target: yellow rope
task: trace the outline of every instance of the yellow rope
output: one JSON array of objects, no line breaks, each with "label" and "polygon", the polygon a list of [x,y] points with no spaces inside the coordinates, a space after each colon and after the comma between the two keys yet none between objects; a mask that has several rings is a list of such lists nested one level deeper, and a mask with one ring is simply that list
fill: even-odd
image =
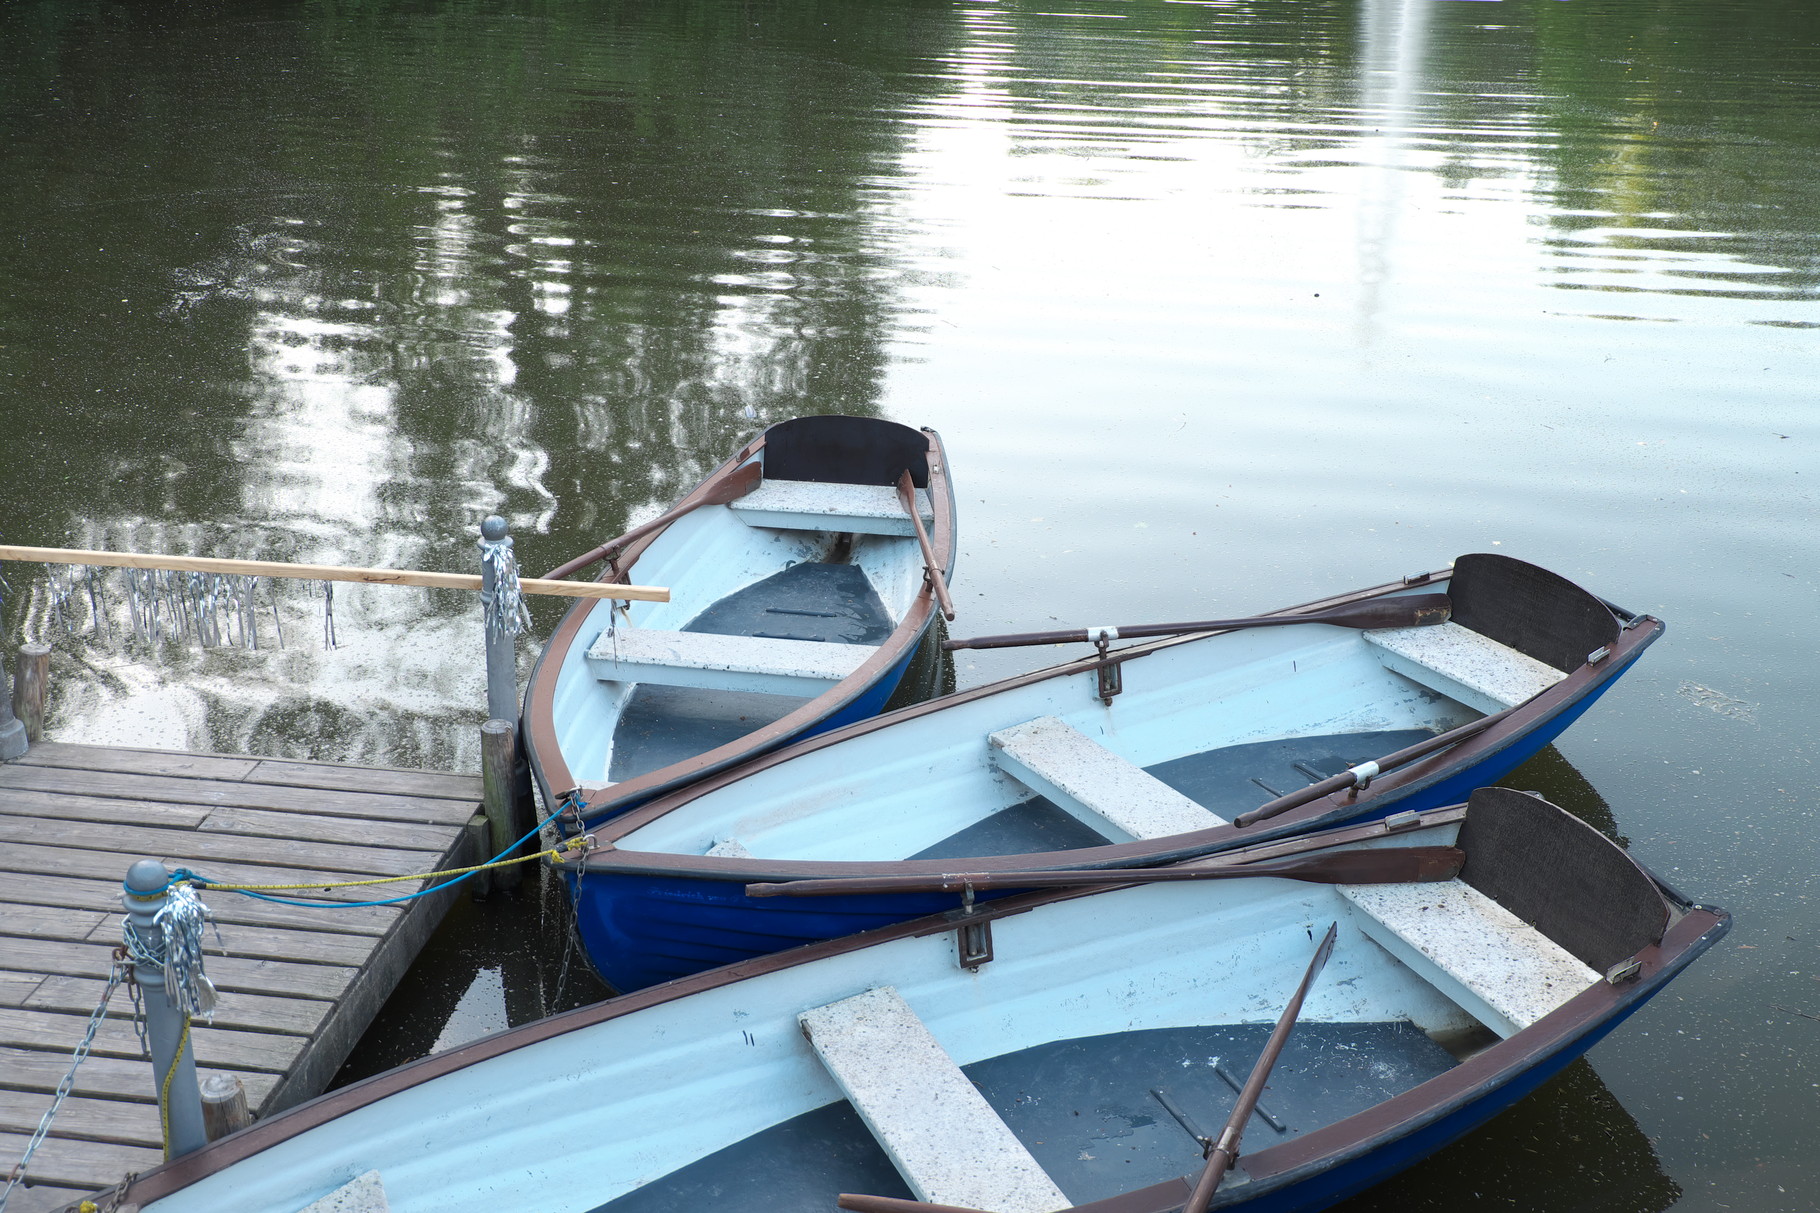
[{"label": "yellow rope", "polygon": [[287,884],[232,884],[209,881],[202,883],[205,889],[226,891],[281,891],[324,890],[391,883],[441,879],[548,858],[559,860],[568,852],[589,846],[586,836],[579,836],[558,847],[511,859],[493,861],[468,867],[399,876],[346,881]]},{"label": "yellow rope", "polygon": [[178,1042],[172,1062],[163,1080],[160,1091],[159,1104],[164,1154],[168,1162],[171,1156],[171,1137],[169,1107],[170,1088],[185,1051],[190,1033],[191,1019],[186,1012],[182,1033]]}]

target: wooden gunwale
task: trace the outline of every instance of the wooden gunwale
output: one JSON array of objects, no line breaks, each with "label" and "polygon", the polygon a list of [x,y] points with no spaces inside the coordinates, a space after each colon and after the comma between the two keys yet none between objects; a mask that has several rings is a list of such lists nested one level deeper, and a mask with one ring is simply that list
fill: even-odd
[{"label": "wooden gunwale", "polygon": [[[983,872],[1087,869],[1177,862],[1248,841],[1266,841],[1372,812],[1371,803],[1432,786],[1532,732],[1616,679],[1664,629],[1659,619],[1636,615],[1603,661],[1585,665],[1515,709],[1500,723],[1428,757],[1383,773],[1353,799],[1343,790],[1249,827],[1224,825],[1160,839],[1050,852],[968,858],[966,867]],[[903,721],[1054,678],[1089,674],[1104,663],[1096,656],[1033,672],[911,706],[807,739],[714,775],[589,829],[601,847],[577,862],[590,871],[672,876],[738,883],[913,873],[928,875],[955,870],[957,860],[827,861],[684,855],[617,848],[617,840],[687,802],[798,756]],[[1207,633],[1152,642],[1117,651],[1109,660],[1133,660],[1201,639]],[[1285,610],[1281,614],[1302,613],[1406,587],[1400,582]]]},{"label": "wooden gunwale", "polygon": [[[932,587],[926,582],[891,635],[846,679],[777,721],[727,744],[647,774],[586,793],[584,817],[693,781],[768,749],[844,707],[907,654],[926,631],[937,605]],[[530,678],[523,713],[523,727],[547,788],[557,794],[577,785],[557,742],[553,707],[556,679],[538,677],[543,668],[558,669],[574,644],[592,606],[579,603],[564,616],[538,660]],[[927,488],[934,514],[932,545],[943,569],[952,571],[955,551],[954,505],[943,446],[937,432],[925,428],[929,471]],[[714,482],[735,470],[763,447],[762,435],[724,463],[675,504],[680,507],[706,494]],[[620,556],[616,576],[627,577],[639,556],[666,530],[666,526],[632,543]]]},{"label": "wooden gunwale", "polygon": [[[1673,899],[1667,887],[1645,870],[1676,917],[1658,943],[1637,953],[1639,975],[1617,986],[1600,981],[1528,1027],[1435,1078],[1342,1121],[1246,1155],[1240,1162],[1247,1194],[1285,1185],[1357,1157],[1446,1116],[1514,1080],[1527,1069],[1649,997],[1729,929],[1730,915],[1723,910]],[[754,976],[774,972],[894,940],[954,931],[951,915],[933,915],[704,971],[499,1033],[333,1091],[136,1177],[121,1197],[144,1205],[340,1116],[404,1090],[529,1045]],[[1188,1187],[1185,1180],[1173,1180],[1077,1207],[1083,1213],[1165,1213],[1179,1209]],[[1025,913],[1050,903],[1110,893],[1109,889],[1068,889],[1018,894],[978,906],[975,921]],[[1328,832],[1322,846],[1387,830],[1381,822]],[[1316,841],[1306,836],[1279,845],[1300,848]],[[1441,816],[1430,812],[1414,829],[1437,824]],[[1463,806],[1439,812],[1464,816]]]}]

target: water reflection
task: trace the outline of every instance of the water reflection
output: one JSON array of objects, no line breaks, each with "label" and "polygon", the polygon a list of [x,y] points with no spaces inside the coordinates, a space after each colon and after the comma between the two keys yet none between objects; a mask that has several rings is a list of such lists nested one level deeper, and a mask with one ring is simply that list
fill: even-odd
[{"label": "water reflection", "polygon": [[[895,107],[851,104],[947,33],[940,6],[877,21],[832,4],[782,7],[764,18],[701,1],[603,12],[588,4],[550,5],[528,22],[507,5],[407,16],[382,5],[313,14],[239,7],[208,34],[246,52],[238,68],[185,41],[211,14],[101,13],[81,4],[39,6],[52,21],[12,21],[12,33],[64,70],[54,82],[28,71],[4,84],[7,114],[38,110],[9,151],[7,199],[21,240],[0,250],[0,271],[40,286],[42,308],[0,355],[45,389],[9,406],[40,413],[56,431],[6,468],[0,531],[19,542],[470,571],[473,525],[495,510],[512,522],[525,565],[549,565],[666,503],[754,429],[803,411],[875,412],[893,303],[893,270],[872,248],[866,196],[897,148]],[[473,766],[479,683],[477,607],[469,597],[357,588],[336,597],[343,648],[316,652],[311,591],[282,592],[292,643],[284,655],[118,652],[68,639],[53,728],[63,738],[442,766]],[[44,586],[15,571],[14,635],[45,632]],[[84,471],[21,491],[31,458],[75,453]],[[885,96],[910,98],[926,85],[913,74],[893,76]],[[45,188],[79,165],[81,185]],[[80,113],[44,112],[54,93]],[[198,143],[222,158],[174,152]]]},{"label": "water reflection", "polygon": [[1584,1058],[1483,1127],[1405,1172],[1334,1208],[1345,1213],[1419,1213],[1474,1209],[1596,1209],[1604,1213],[1660,1213],[1679,1202],[1682,1188],[1666,1174],[1653,1144]]}]

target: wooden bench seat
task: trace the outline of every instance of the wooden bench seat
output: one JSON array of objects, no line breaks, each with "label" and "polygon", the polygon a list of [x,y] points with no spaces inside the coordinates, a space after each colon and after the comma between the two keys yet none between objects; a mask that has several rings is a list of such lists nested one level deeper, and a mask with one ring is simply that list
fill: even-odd
[{"label": "wooden bench seat", "polygon": [[993,762],[1004,772],[1116,842],[1156,839],[1227,824],[1223,819],[1058,718],[1043,717],[988,735]]},{"label": "wooden bench seat", "polygon": [[799,1014],[799,1022],[811,1046],[918,1198],[925,1201],[1004,1213],[1044,1213],[1069,1207],[1068,1200],[893,987],[882,987]]},{"label": "wooden bench seat", "polygon": [[744,691],[810,697],[830,689],[853,672],[877,651],[875,646],[621,627],[601,635],[586,654],[595,676],[606,681],[636,682],[730,691]]},{"label": "wooden bench seat", "polygon": [[[750,526],[803,530],[914,537],[914,528],[894,486],[815,482],[766,479],[758,488],[729,504],[729,508]],[[934,516],[927,490],[918,489],[915,497],[927,525],[932,525]]]},{"label": "wooden bench seat", "polygon": [[1361,912],[1359,924],[1364,933],[1501,1037],[1508,1037],[1533,1023],[1601,979],[1599,974],[1540,932],[1473,887],[1458,879],[1448,882],[1395,885],[1342,886],[1338,891]]},{"label": "wooden bench seat", "polygon": [[1436,626],[1370,630],[1362,633],[1365,640],[1381,649],[1380,660],[1389,669],[1487,714],[1518,704],[1566,677],[1563,672],[1452,621]]}]

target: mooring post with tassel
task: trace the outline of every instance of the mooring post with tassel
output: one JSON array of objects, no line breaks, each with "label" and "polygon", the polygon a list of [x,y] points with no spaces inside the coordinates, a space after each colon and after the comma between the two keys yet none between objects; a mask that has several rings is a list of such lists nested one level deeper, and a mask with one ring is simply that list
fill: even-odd
[{"label": "mooring post with tassel", "polygon": [[169,915],[161,915],[171,900],[171,873],[157,860],[145,859],[132,864],[125,881],[127,917],[124,927],[139,999],[144,1011],[144,1042],[151,1056],[155,1093],[160,1107],[166,1158],[175,1158],[201,1148],[208,1141],[190,1036],[191,1009],[182,990],[173,993],[166,982],[173,950],[183,948],[182,940],[166,936]]},{"label": "mooring post with tassel", "polygon": [[[518,718],[515,637],[529,626],[529,617],[522,596],[508,523],[495,514],[483,521],[479,540],[486,655],[488,720],[482,725],[483,808],[490,823],[494,854],[500,853],[520,836],[513,792],[517,752],[517,724]],[[519,868],[501,868],[493,874],[495,884],[506,889],[518,884]]]}]

